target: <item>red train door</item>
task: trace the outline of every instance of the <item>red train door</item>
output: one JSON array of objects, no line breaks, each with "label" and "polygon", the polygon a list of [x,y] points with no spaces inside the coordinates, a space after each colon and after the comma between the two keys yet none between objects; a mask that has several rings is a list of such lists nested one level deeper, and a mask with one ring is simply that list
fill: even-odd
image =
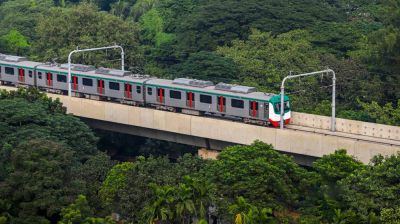
[{"label": "red train door", "polygon": [[132,85],[127,83],[125,83],[125,98],[132,98]]},{"label": "red train door", "polygon": [[53,84],[53,74],[49,72],[47,74],[46,80],[47,78],[47,84],[48,86],[52,86]]},{"label": "red train door", "polygon": [[226,106],[225,108],[226,102],[226,98],[222,96],[220,96],[218,97],[217,110],[220,112],[225,112]]},{"label": "red train door", "polygon": [[18,80],[21,82],[25,82],[25,70],[23,68],[19,68],[19,75]]},{"label": "red train door", "polygon": [[101,94],[99,95],[104,94],[104,90],[105,86],[104,85],[104,80],[99,79],[97,80],[98,88],[98,93]]},{"label": "red train door", "polygon": [[157,88],[157,94],[158,96],[157,101],[161,103],[164,103],[165,101],[165,89],[161,88]]},{"label": "red train door", "polygon": [[78,88],[78,77],[77,76],[73,76],[72,78],[73,80],[73,90],[77,90]]},{"label": "red train door", "polygon": [[193,108],[194,106],[194,93],[192,92],[187,92],[187,105],[189,108]]},{"label": "red train door", "polygon": [[258,102],[254,101],[250,101],[250,115],[253,117],[257,117],[258,111]]}]

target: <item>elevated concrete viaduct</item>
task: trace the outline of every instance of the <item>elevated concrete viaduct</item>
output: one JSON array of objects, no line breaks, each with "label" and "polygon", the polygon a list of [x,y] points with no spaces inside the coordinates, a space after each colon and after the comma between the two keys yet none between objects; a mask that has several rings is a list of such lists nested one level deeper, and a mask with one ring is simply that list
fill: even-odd
[{"label": "elevated concrete viaduct", "polygon": [[[180,143],[216,150],[220,150],[229,145],[236,144],[251,144],[255,139],[271,144],[279,151],[293,155],[299,163],[308,164],[314,159],[333,152],[338,149],[345,149],[352,155],[367,164],[373,156],[378,154],[389,155],[400,152],[400,127],[391,126],[341,119],[337,119],[337,132],[329,132],[329,117],[319,116],[293,112],[292,123],[284,130],[247,124],[214,118],[188,115],[126,105],[105,101],[98,101],[53,94],[47,94],[53,98],[58,98],[67,108],[67,112],[80,117],[92,127]],[[15,88],[0,86],[0,89],[14,90]]]}]

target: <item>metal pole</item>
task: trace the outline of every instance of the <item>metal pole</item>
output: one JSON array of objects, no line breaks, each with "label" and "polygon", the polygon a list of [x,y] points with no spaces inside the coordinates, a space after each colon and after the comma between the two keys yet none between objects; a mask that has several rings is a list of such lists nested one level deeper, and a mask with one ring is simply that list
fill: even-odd
[{"label": "metal pole", "polygon": [[280,109],[280,129],[283,129],[283,125],[284,121],[283,122],[284,113],[284,109],[283,105],[284,101],[284,82],[285,82],[287,77],[286,76],[282,82],[281,89],[280,97],[281,101],[280,99],[281,104]]},{"label": "metal pole", "polygon": [[319,71],[308,73],[301,74],[297,75],[291,75],[287,76],[282,80],[281,89],[281,102],[280,121],[280,129],[283,129],[283,118],[284,110],[283,112],[284,106],[283,107],[284,97],[284,86],[286,79],[291,79],[293,78],[306,76],[317,75],[325,73],[331,73],[333,77],[332,78],[332,105],[331,103],[332,108],[331,127],[331,131],[336,131],[335,113],[336,85],[336,76],[334,71],[330,69],[326,69],[326,70]]},{"label": "metal pole", "polygon": [[71,52],[70,53],[68,57],[68,74],[67,78],[68,84],[68,96],[71,97],[72,95],[71,79],[71,58],[72,54],[76,52],[76,50],[75,50]]},{"label": "metal pole", "polygon": [[79,49],[71,51],[68,57],[68,78],[67,76],[68,84],[68,96],[72,96],[71,75],[71,58],[72,54],[80,52],[95,51],[109,49],[113,49],[117,48],[121,49],[121,70],[124,71],[124,51],[122,47],[118,45],[115,45],[111,46],[97,48],[81,49]]},{"label": "metal pole", "polygon": [[124,67],[125,65],[124,60],[125,54],[123,49],[120,45],[119,47],[121,50],[121,70],[124,71],[125,70]]},{"label": "metal pole", "polygon": [[331,126],[331,131],[334,132],[336,131],[336,122],[335,118],[336,102],[335,104],[336,98],[336,76],[334,71],[332,69],[331,72],[333,74],[332,81],[332,109]]}]

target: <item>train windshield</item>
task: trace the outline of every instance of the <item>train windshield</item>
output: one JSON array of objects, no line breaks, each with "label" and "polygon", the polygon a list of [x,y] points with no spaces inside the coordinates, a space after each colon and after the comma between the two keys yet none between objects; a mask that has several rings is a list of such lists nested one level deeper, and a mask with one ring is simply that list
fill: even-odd
[{"label": "train windshield", "polygon": [[[290,110],[290,105],[289,101],[285,101],[287,102],[284,102],[284,110],[285,112],[289,110]],[[281,108],[281,103],[276,103],[275,106],[275,110],[278,112],[280,112]]]}]

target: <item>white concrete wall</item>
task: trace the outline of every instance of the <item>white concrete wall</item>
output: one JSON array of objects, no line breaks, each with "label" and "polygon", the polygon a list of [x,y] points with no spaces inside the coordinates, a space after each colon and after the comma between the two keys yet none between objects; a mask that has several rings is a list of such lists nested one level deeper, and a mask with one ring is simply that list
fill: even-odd
[{"label": "white concrete wall", "polygon": [[[338,118],[336,120],[336,127],[339,132],[361,135],[380,138],[385,139],[389,139],[393,140],[400,141],[400,126],[392,126],[366,122],[350,120]],[[301,126],[317,128],[326,130],[330,130],[330,124],[331,120],[330,117],[310,114],[294,112],[293,111],[292,116],[291,124]]]}]

